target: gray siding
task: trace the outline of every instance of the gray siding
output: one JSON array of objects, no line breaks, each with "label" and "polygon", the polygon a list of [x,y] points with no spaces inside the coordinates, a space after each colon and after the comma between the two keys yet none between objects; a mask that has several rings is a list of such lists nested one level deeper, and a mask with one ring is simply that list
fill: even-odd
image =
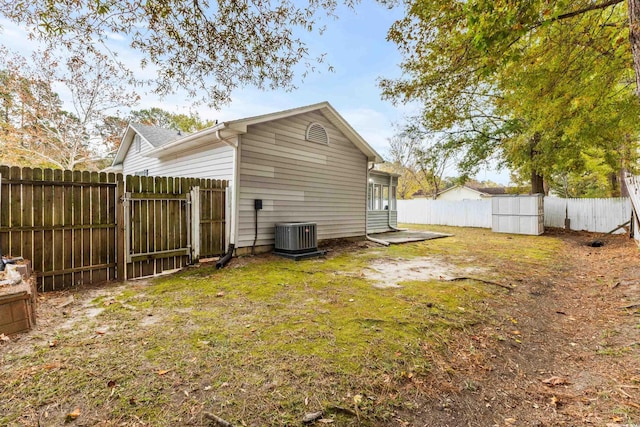
[{"label": "gray siding", "polygon": [[[257,245],[273,244],[275,222],[317,222],[319,239],[361,236],[365,234],[366,181],[367,160],[364,154],[356,147],[320,113],[313,112],[248,127],[247,134],[241,136],[240,151],[240,165],[238,247],[252,246],[254,238],[254,199],[263,199],[263,209],[259,213],[259,224]],[[306,127],[312,122],[322,123],[329,136],[329,145],[305,141]]]},{"label": "gray siding", "polygon": [[148,169],[148,175],[153,176],[192,177],[232,180],[233,176],[233,148],[223,143],[216,143],[212,141],[192,149],[164,157],[160,159],[143,156],[153,148],[148,144],[144,143],[140,153],[135,151],[132,144],[123,162],[123,174],[134,174]]},{"label": "gray siding", "polygon": [[[390,211],[368,211],[368,222],[367,233],[376,233],[390,231],[391,229],[389,226],[389,215]],[[394,226],[397,224],[393,224]]]}]

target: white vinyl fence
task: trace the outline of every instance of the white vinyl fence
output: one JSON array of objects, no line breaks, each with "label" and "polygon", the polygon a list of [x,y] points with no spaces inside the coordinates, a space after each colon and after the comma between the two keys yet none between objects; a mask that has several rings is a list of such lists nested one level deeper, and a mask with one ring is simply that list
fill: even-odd
[{"label": "white vinyl fence", "polygon": [[[629,198],[588,199],[565,199],[550,197],[544,197],[544,223],[545,227],[565,228],[565,218],[570,219],[570,229],[579,230],[597,232],[607,232],[628,221],[631,215],[631,207]],[[421,199],[398,200],[398,222],[409,224],[425,224],[488,228],[492,228],[492,214],[491,199],[454,201]],[[623,233],[624,229],[616,232]]]},{"label": "white vinyl fence", "polygon": [[491,199],[454,201],[423,199],[413,199],[411,200],[397,200],[398,219],[398,223],[443,225],[469,227],[492,228],[492,208]]},{"label": "white vinyl fence", "polygon": [[[608,232],[630,220],[631,216],[631,206],[629,198],[572,199],[565,199],[550,197],[545,197],[544,202],[545,226],[552,227],[564,228],[565,224],[565,218],[570,219],[570,229],[575,230],[582,230],[596,232]],[[625,231],[621,229],[616,231],[616,233],[624,233]]]}]

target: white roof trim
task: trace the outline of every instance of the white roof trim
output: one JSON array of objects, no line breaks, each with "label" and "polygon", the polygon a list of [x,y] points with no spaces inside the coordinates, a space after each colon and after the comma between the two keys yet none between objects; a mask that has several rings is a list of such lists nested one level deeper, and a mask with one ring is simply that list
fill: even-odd
[{"label": "white roof trim", "polygon": [[236,136],[247,132],[248,126],[289,117],[314,111],[319,111],[335,126],[344,133],[347,138],[367,156],[368,161],[379,163],[383,161],[382,157],[350,126],[328,102],[323,102],[317,104],[251,117],[220,123],[212,127],[205,129],[151,150],[144,155],[151,157],[161,157],[168,154],[173,154],[188,149],[206,142],[206,138],[213,135],[217,140],[233,145]]}]

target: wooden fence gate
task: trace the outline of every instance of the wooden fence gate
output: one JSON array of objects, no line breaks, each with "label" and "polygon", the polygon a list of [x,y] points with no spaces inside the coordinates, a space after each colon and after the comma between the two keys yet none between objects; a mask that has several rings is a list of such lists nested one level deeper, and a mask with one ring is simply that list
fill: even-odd
[{"label": "wooden fence gate", "polygon": [[225,249],[225,193],[229,182],[211,179],[126,176],[120,174],[39,169],[0,166],[0,253],[28,258],[37,272],[39,289],[44,291],[64,289],[75,285],[148,276],[187,265],[200,257],[221,255]]}]

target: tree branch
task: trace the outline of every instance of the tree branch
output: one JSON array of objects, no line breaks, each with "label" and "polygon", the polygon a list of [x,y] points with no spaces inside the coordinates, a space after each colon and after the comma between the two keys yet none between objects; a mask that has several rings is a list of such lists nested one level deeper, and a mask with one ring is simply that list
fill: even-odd
[{"label": "tree branch", "polygon": [[625,0],[609,0],[605,2],[598,4],[593,4],[578,10],[562,14],[552,18],[534,23],[530,29],[533,29],[545,24],[554,22],[574,17],[594,10],[600,10],[605,9],[609,7],[623,2]]}]

